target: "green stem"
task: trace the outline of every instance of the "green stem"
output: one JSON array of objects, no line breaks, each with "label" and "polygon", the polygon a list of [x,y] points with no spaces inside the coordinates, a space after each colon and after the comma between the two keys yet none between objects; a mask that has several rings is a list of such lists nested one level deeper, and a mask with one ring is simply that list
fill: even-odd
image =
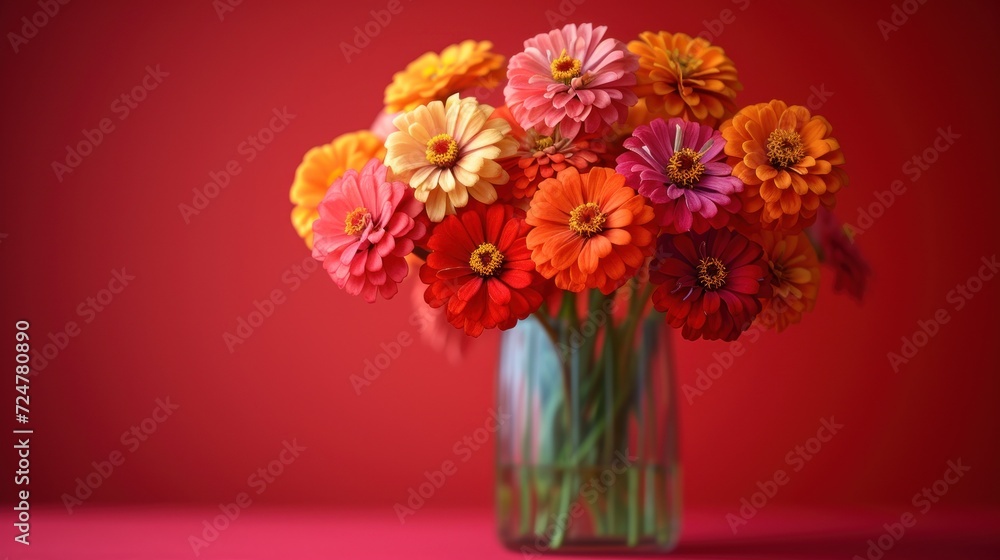
[{"label": "green stem", "polygon": [[[552,549],[558,549],[564,544],[568,529],[568,512],[578,497],[579,465],[583,462],[610,464],[616,450],[626,451],[630,412],[635,412],[640,426],[645,419],[640,416],[641,403],[635,409],[629,404],[636,384],[634,338],[639,325],[645,320],[644,312],[653,287],[648,285],[643,287],[635,286],[627,315],[617,328],[608,316],[602,326],[604,333],[599,355],[594,356],[599,334],[584,336],[580,329],[575,294],[566,293],[557,320],[562,327],[557,329],[552,320],[539,311],[536,316],[555,346],[561,362],[564,426],[563,443],[553,463],[560,475],[557,495],[539,494],[539,510],[543,501],[548,512],[536,519],[536,534],[542,518],[548,520],[547,526],[555,525],[550,545]],[[645,466],[641,463],[644,450],[640,448],[638,464],[633,464],[628,471],[624,489],[614,485],[608,489],[606,515],[598,514],[601,508],[586,504],[593,512],[599,531],[609,530],[614,534],[622,534],[617,526],[618,511],[622,511],[622,521],[627,521],[626,536],[630,547],[638,544],[640,533],[648,532],[650,511],[640,505],[640,486],[644,485]],[[595,305],[607,302],[607,296],[602,299],[592,293],[588,302],[590,320],[597,320],[596,312],[605,312],[606,306],[595,310]],[[579,349],[569,345],[571,332],[579,333]],[[644,432],[640,435],[640,447],[647,445],[652,435]],[[581,442],[580,422],[590,425]],[[601,450],[599,457],[587,458],[596,448]],[[596,398],[603,390],[605,399]]]},{"label": "green stem", "polygon": [[569,524],[569,518],[568,514],[571,502],[571,496],[575,498],[576,494],[574,488],[574,484],[576,469],[572,467],[568,467],[562,470],[563,485],[560,491],[559,506],[553,519],[555,530],[549,546],[553,549],[557,549],[561,546]]},{"label": "green stem", "polygon": [[638,518],[638,478],[637,480],[638,472],[633,468],[627,469],[627,482],[628,486],[627,490],[628,502],[627,510],[628,514],[627,529],[627,545],[631,547],[636,546],[638,542],[640,524]]},{"label": "green stem", "polygon": [[[533,390],[537,380],[537,373],[533,364],[528,362],[525,383],[525,403],[527,403],[525,414],[524,432],[521,436],[522,440],[521,453],[521,463],[518,467],[518,480],[520,488],[520,524],[519,531],[521,535],[526,535],[530,528],[531,517],[533,510],[531,501],[531,489],[537,489],[537,473],[527,467],[526,458],[530,456],[531,446],[531,434],[532,420],[534,413],[533,398],[534,400]],[[529,338],[527,342],[529,353],[537,342]]]},{"label": "green stem", "polygon": [[[559,336],[549,321],[550,321],[549,317],[540,309],[533,313],[544,330],[545,330],[553,344],[553,346],[557,346],[559,342]],[[557,352],[558,348],[556,348]]]},{"label": "green stem", "polygon": [[572,490],[572,476],[578,460],[574,452],[577,448],[579,439],[578,422],[574,422],[574,409],[579,416],[578,407],[574,404],[573,381],[573,372],[578,373],[578,361],[580,357],[579,352],[574,352],[569,339],[569,330],[579,333],[576,305],[576,293],[565,292],[559,318],[567,325],[574,325],[573,329],[565,329],[560,334],[561,347],[569,349],[562,361],[563,376],[564,416],[567,431],[570,435],[563,448],[562,458],[568,461],[560,468],[562,476],[562,486],[559,496],[559,502],[551,522],[556,526],[550,545],[554,549],[561,546],[567,527],[566,519],[570,504],[570,494]]},{"label": "green stem", "polygon": [[[568,430],[571,424],[570,410],[568,405],[571,397],[570,390],[570,369],[569,359],[572,355],[572,352],[568,352],[566,358],[561,357],[561,348],[568,348],[565,332],[557,332],[550,322],[550,319],[539,309],[534,314],[552,342],[554,350],[561,364],[561,374],[564,397],[564,418]],[[566,308],[565,298],[563,308]]]}]

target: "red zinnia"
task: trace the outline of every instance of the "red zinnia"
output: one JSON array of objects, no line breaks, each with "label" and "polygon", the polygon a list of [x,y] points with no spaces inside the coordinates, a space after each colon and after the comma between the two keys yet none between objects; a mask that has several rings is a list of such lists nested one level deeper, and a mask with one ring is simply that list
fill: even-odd
[{"label": "red zinnia", "polygon": [[762,307],[761,299],[769,295],[769,284],[764,280],[768,270],[762,248],[741,234],[724,229],[718,230],[713,229],[704,234],[662,235],[659,240],[657,258],[651,269],[650,281],[659,285],[652,294],[655,309],[666,313],[666,319],[671,326],[682,329],[683,337],[690,340],[709,339],[735,340],[751,323]]},{"label": "red zinnia", "polygon": [[817,221],[810,229],[811,237],[818,242],[821,261],[835,269],[835,278],[834,291],[839,292],[846,292],[860,301],[864,295],[871,269],[858,247],[848,235],[844,226],[832,211],[821,208],[817,215]]},{"label": "red zinnia", "polygon": [[524,219],[524,212],[506,204],[486,205],[471,201],[468,207],[446,218],[436,227],[427,244],[431,252],[420,270],[420,280],[429,285],[423,299],[433,307],[445,306],[448,322],[472,336],[477,337],[487,328],[509,329],[540,307],[543,298],[540,292],[542,279],[537,273],[525,241],[529,228]]}]

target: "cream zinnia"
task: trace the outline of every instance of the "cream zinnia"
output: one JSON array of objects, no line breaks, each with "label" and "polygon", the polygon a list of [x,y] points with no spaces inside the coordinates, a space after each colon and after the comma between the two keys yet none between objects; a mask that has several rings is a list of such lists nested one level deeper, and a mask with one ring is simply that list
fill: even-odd
[{"label": "cream zinnia", "polygon": [[508,173],[495,161],[515,154],[516,142],[506,136],[512,128],[503,118],[489,118],[494,109],[470,97],[461,98],[456,94],[448,98],[447,102],[435,101],[397,116],[393,123],[398,130],[390,134],[386,142],[386,164],[399,180],[406,181],[415,190],[414,197],[425,204],[427,215],[433,222],[439,222],[448,214],[454,214],[456,209],[467,205],[470,197],[488,204],[498,199],[494,185],[504,185],[509,179]]}]

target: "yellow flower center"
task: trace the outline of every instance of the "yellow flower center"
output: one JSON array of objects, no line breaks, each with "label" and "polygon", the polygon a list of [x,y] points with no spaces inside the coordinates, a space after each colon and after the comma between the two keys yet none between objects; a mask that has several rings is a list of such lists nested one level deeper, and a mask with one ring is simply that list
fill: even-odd
[{"label": "yellow flower center", "polygon": [[369,211],[363,207],[357,207],[346,216],[345,221],[345,233],[349,235],[357,235],[361,233],[369,223],[371,217]]},{"label": "yellow flower center", "polygon": [[475,273],[482,277],[489,277],[494,275],[502,266],[504,259],[503,255],[493,243],[484,242],[477,247],[470,256],[469,265]]},{"label": "yellow flower center", "polygon": [[430,139],[427,144],[426,155],[427,161],[439,167],[450,167],[455,163],[458,153],[458,146],[456,141],[448,134],[439,134]]},{"label": "yellow flower center", "polygon": [[714,257],[704,257],[699,262],[697,267],[698,275],[698,284],[705,289],[712,291],[722,287],[725,285],[728,273],[724,264],[718,259]]},{"label": "yellow flower center", "polygon": [[671,181],[681,187],[690,187],[697,183],[705,172],[705,165],[700,162],[702,154],[690,148],[682,148],[671,156],[665,170],[668,177]]},{"label": "yellow flower center", "polygon": [[571,80],[580,76],[582,64],[580,60],[574,59],[568,56],[566,50],[563,49],[560,57],[551,62],[551,71],[553,79],[566,83],[568,85]]},{"label": "yellow flower center", "polygon": [[589,202],[580,205],[571,211],[569,221],[569,228],[574,232],[584,237],[590,237],[602,231],[603,225],[606,220],[605,214],[600,211],[600,207],[595,202]]},{"label": "yellow flower center", "polygon": [[805,149],[800,134],[796,131],[792,130],[776,129],[770,133],[766,147],[766,152],[772,166],[779,169],[788,168],[798,163],[805,155]]},{"label": "yellow flower center", "polygon": [[703,61],[695,55],[683,54],[678,50],[676,49],[670,52],[670,59],[677,67],[680,77],[687,75],[697,70],[701,65]]},{"label": "yellow flower center", "polygon": [[548,136],[544,136],[538,138],[535,143],[535,148],[538,150],[543,150],[549,148],[554,144],[554,139]]}]

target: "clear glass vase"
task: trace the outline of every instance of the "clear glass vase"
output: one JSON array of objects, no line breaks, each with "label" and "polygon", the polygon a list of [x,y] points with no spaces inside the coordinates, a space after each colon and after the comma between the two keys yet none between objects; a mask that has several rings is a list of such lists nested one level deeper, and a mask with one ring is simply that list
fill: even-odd
[{"label": "clear glass vase", "polygon": [[666,552],[676,545],[680,527],[680,489],[677,435],[677,415],[670,336],[663,315],[645,310],[647,298],[606,297],[597,292],[565,295],[561,310],[552,318],[539,313],[502,334],[498,380],[498,408],[509,417],[498,433],[496,501],[499,537],[507,547],[527,555],[556,552]]}]

